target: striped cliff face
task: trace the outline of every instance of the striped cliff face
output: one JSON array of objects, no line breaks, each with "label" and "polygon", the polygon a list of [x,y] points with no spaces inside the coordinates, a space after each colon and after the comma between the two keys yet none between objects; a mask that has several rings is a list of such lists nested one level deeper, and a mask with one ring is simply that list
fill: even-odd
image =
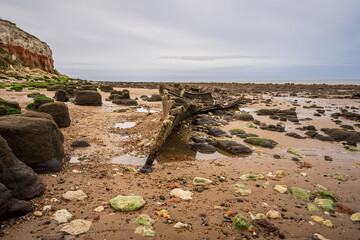
[{"label": "striped cliff face", "polygon": [[38,68],[50,73],[54,73],[54,68],[52,56],[52,52],[50,48],[46,43],[41,41],[37,38],[26,32],[20,29],[14,24],[10,22],[4,20],[0,20],[0,48],[8,52],[13,55],[13,58],[25,65],[27,67],[34,68]]}]

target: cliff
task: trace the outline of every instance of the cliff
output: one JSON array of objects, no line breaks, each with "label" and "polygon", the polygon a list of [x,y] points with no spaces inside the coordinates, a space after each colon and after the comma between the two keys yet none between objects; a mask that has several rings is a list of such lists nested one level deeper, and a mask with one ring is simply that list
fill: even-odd
[{"label": "cliff", "polygon": [[0,52],[0,69],[5,71],[14,68],[21,66],[25,67],[34,68],[38,68],[49,73],[54,73],[54,68],[52,56],[52,52],[50,48],[46,43],[41,41],[36,37],[24,31],[19,28],[15,24],[5,20],[0,20],[0,49],[4,50]]}]

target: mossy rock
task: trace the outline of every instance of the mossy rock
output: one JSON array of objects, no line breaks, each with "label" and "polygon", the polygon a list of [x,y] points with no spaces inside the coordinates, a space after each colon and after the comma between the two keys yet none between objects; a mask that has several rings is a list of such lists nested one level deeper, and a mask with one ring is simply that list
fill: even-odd
[{"label": "mossy rock", "polygon": [[307,205],[307,209],[310,211],[317,211],[318,210],[316,206],[317,205],[315,205],[312,203],[308,203]]},{"label": "mossy rock", "polygon": [[34,98],[42,95],[43,96],[45,95],[38,93],[40,92],[35,92],[27,94],[27,97],[30,98]]},{"label": "mossy rock", "polygon": [[241,129],[234,129],[230,130],[230,133],[233,135],[241,134],[245,134],[245,131]]},{"label": "mossy rock", "polygon": [[289,190],[289,191],[295,198],[299,198],[303,200],[310,201],[311,197],[311,194],[306,190],[301,188],[295,187],[291,187]]},{"label": "mossy rock", "polygon": [[329,212],[334,212],[334,204],[332,200],[330,199],[322,199],[316,198],[315,201],[319,206],[321,208]]},{"label": "mossy rock", "polygon": [[18,110],[8,106],[4,106],[7,111],[8,116],[9,115],[14,114],[21,114],[21,111]]},{"label": "mossy rock", "polygon": [[34,103],[37,110],[41,105],[42,105],[46,103],[53,102],[55,101],[51,98],[44,96],[38,96],[34,98]]},{"label": "mossy rock", "polygon": [[234,216],[233,221],[233,227],[239,229],[245,230],[249,228],[250,226],[251,228],[251,224],[249,220],[242,214],[238,214]]},{"label": "mossy rock", "polygon": [[337,200],[334,196],[330,191],[322,190],[318,190],[314,191],[314,194],[327,198],[328,198],[336,202]]},{"label": "mossy rock", "polygon": [[21,111],[21,109],[18,103],[16,102],[4,100],[5,99],[0,98],[0,105],[2,105],[10,107],[19,110],[17,111]]},{"label": "mossy rock", "polygon": [[110,200],[109,203],[113,209],[120,211],[131,211],[140,209],[146,202],[141,196],[124,196],[120,195]]},{"label": "mossy rock", "polygon": [[249,174],[245,174],[241,176],[240,179],[248,181],[249,180],[255,180],[253,181],[259,180],[263,180],[265,178],[262,174],[256,175]]},{"label": "mossy rock", "polygon": [[32,102],[28,104],[25,109],[27,110],[36,111],[37,110],[34,102]]},{"label": "mossy rock", "polygon": [[273,140],[269,139],[259,138],[247,138],[243,141],[245,142],[252,145],[260,146],[270,148],[275,148],[275,147],[278,143]]},{"label": "mossy rock", "polygon": [[147,215],[145,214],[140,215],[135,221],[135,223],[136,223],[141,226],[151,227],[155,222],[155,220],[154,220]]}]

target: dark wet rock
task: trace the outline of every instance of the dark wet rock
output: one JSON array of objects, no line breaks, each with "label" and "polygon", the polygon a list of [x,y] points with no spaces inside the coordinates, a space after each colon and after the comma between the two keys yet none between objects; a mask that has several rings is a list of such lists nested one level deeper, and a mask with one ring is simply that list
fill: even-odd
[{"label": "dark wet rock", "polygon": [[304,134],[310,137],[313,138],[317,135],[318,135],[318,132],[314,131],[309,131]]},{"label": "dark wet rock", "polygon": [[54,121],[53,117],[50,114],[43,112],[29,111],[25,113],[20,116],[32,118],[41,118],[46,119],[52,121]]},{"label": "dark wet rock", "polygon": [[283,115],[281,114],[286,115],[289,116],[287,115],[295,116],[297,115],[296,111],[295,111],[291,109],[286,110],[274,109],[261,109],[257,111],[257,115],[280,115],[278,114]]},{"label": "dark wet rock", "polygon": [[274,157],[272,158],[279,159],[282,157],[280,155],[276,154],[272,156]]},{"label": "dark wet rock", "polygon": [[354,127],[350,125],[342,125],[339,127],[349,130],[354,130]]},{"label": "dark wet rock", "polygon": [[327,161],[333,161],[333,158],[329,156],[324,156],[324,159]]},{"label": "dark wet rock", "polygon": [[280,118],[276,115],[272,115],[270,116],[269,117],[269,118],[274,120],[278,120]]},{"label": "dark wet rock", "polygon": [[21,111],[21,109],[19,105],[19,103],[12,101],[8,101],[1,98],[0,99],[0,105],[6,106],[17,110],[20,111]]},{"label": "dark wet rock", "polygon": [[289,118],[288,116],[288,121],[292,122],[296,122],[295,123],[300,121],[297,119],[299,118],[290,116]]},{"label": "dark wet rock", "polygon": [[8,145],[5,139],[0,136],[0,183],[4,184],[11,192],[13,197],[20,199],[30,199],[36,197],[40,195],[44,192],[45,188],[41,181],[33,170],[22,162],[17,159]]},{"label": "dark wet rock", "polygon": [[113,87],[108,85],[102,85],[101,87],[100,85],[100,90],[104,92],[111,92],[113,89]]},{"label": "dark wet rock", "polygon": [[304,137],[294,132],[290,132],[285,134],[287,136],[288,136],[298,139],[306,139],[306,137]]},{"label": "dark wet rock", "polygon": [[137,106],[138,104],[138,102],[136,100],[132,99],[114,99],[112,102],[112,103],[120,105],[131,106]]},{"label": "dark wet rock", "polygon": [[33,116],[32,117],[21,115],[0,116],[0,134],[7,142],[16,157],[27,165],[34,169],[35,172],[40,173],[47,173],[56,172],[61,170],[64,156],[64,150],[63,145],[64,139],[61,132],[54,121],[39,117]]},{"label": "dark wet rock", "polygon": [[356,148],[357,144],[356,141],[346,141],[346,145],[355,146]]},{"label": "dark wet rock", "polygon": [[285,116],[281,116],[280,118],[279,116],[279,121],[285,121],[283,122],[287,121],[287,117]]},{"label": "dark wet rock", "polygon": [[51,115],[58,126],[60,128],[64,128],[70,126],[71,120],[70,121],[69,111],[67,105],[63,103],[55,102],[51,102],[53,103],[48,103],[41,105],[38,109],[39,112],[44,112]]},{"label": "dark wet rock", "polygon": [[260,136],[256,134],[244,133],[246,134],[238,134],[235,136],[242,138],[256,138]]},{"label": "dark wet rock", "polygon": [[236,135],[245,134],[245,131],[241,129],[234,129],[230,130],[230,132],[231,135]]},{"label": "dark wet rock", "polygon": [[63,88],[63,86],[61,85],[48,85],[47,87],[47,91],[56,91],[61,88]]},{"label": "dark wet rock", "polygon": [[203,116],[197,116],[193,121],[193,125],[205,125],[210,126],[216,123],[216,120],[212,118],[209,116],[201,115]]},{"label": "dark wet rock", "polygon": [[78,91],[75,98],[74,103],[76,105],[84,105],[97,106],[101,106],[102,104],[102,99],[101,94],[96,91]]},{"label": "dark wet rock", "polygon": [[332,129],[328,129],[325,133],[335,140],[338,141],[351,141],[360,142],[360,133],[355,131],[348,131],[344,129],[338,129],[334,128]]},{"label": "dark wet rock", "polygon": [[110,94],[109,99],[113,100],[126,99],[130,99],[130,93],[128,89],[124,89],[124,90],[119,91],[113,90],[115,91],[111,91],[111,96]]},{"label": "dark wet rock", "polygon": [[268,125],[265,129],[271,131],[281,132],[285,132],[285,128],[279,125],[273,125],[272,124]]},{"label": "dark wet rock", "polygon": [[226,135],[226,132],[218,128],[210,128],[208,132],[209,135],[216,137],[220,137]]},{"label": "dark wet rock", "polygon": [[328,136],[320,135],[322,134],[318,134],[313,137],[316,139],[322,141],[334,141],[334,139]]},{"label": "dark wet rock", "polygon": [[78,140],[73,142],[72,142],[70,146],[73,148],[85,147],[89,147],[90,145],[87,141],[83,140]]},{"label": "dark wet rock", "polygon": [[252,121],[255,125],[260,125],[261,122],[259,120],[256,120]]},{"label": "dark wet rock", "polygon": [[11,191],[7,189],[5,185],[1,183],[0,184],[0,221],[10,218],[24,215],[32,211],[32,207],[30,203],[23,200],[19,200],[13,197]]},{"label": "dark wet rock", "polygon": [[260,146],[270,148],[275,148],[275,147],[278,143],[273,140],[269,139],[259,138],[247,138],[243,141],[245,142],[252,145]]},{"label": "dark wet rock", "polygon": [[0,106],[0,116],[5,115],[9,114],[8,113],[8,111],[6,107],[4,106]]},{"label": "dark wet rock", "polygon": [[239,114],[235,114],[233,117],[237,120],[246,121],[250,121],[254,120],[254,118],[251,114],[247,113],[243,113]]},{"label": "dark wet rock", "polygon": [[161,100],[161,96],[158,94],[154,94],[147,100],[150,102],[162,101]]},{"label": "dark wet rock", "polygon": [[316,126],[310,125],[306,126],[303,127],[303,128],[310,131],[317,131],[315,127]]},{"label": "dark wet rock", "polygon": [[58,89],[60,90],[57,90],[54,97],[55,101],[58,101],[65,102],[69,101],[69,97],[70,97],[68,93],[64,90],[62,89]]},{"label": "dark wet rock", "polygon": [[353,93],[351,97],[353,99],[360,99],[360,92],[355,92],[357,93]]},{"label": "dark wet rock", "polygon": [[203,143],[207,142],[207,139],[203,138],[199,138],[194,136],[189,139],[196,143]]},{"label": "dark wet rock", "polygon": [[216,140],[211,142],[210,143],[210,144],[222,150],[235,155],[244,154],[248,154],[252,153],[252,150],[249,148],[245,146],[234,141],[224,140]]},{"label": "dark wet rock", "polygon": [[140,99],[144,101],[148,101],[149,97],[146,95],[142,95],[141,94]]},{"label": "dark wet rock", "polygon": [[38,92],[35,92],[27,94],[27,97],[30,98],[34,98],[43,94],[40,93]]},{"label": "dark wet rock", "polygon": [[214,146],[202,143],[195,143],[190,145],[192,149],[201,153],[212,153],[216,152],[216,148]]}]

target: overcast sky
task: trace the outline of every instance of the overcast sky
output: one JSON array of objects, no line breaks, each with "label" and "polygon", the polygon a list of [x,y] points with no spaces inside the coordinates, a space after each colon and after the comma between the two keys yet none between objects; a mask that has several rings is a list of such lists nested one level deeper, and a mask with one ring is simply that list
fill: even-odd
[{"label": "overcast sky", "polygon": [[0,0],[0,16],[15,23],[21,28],[49,44],[52,50],[56,69],[69,76],[93,80],[146,81],[210,81],[324,79],[360,79],[360,0],[117,0],[63,0],[59,1],[41,0]]}]

